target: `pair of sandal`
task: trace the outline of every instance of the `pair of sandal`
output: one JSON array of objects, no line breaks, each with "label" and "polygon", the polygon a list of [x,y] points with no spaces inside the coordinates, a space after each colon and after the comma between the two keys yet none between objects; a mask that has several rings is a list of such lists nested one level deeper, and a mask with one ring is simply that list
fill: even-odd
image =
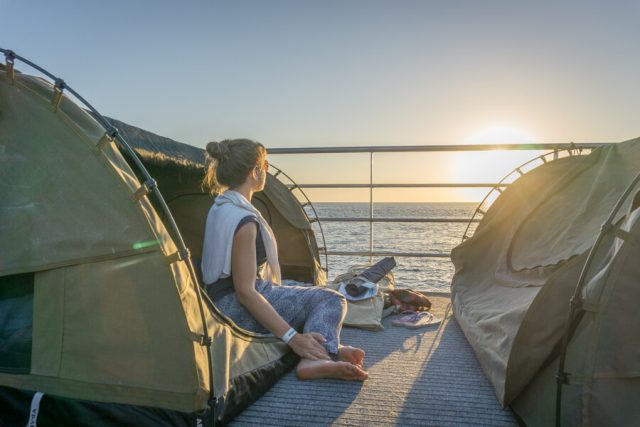
[{"label": "pair of sandal", "polygon": [[396,319],[391,322],[395,326],[399,326],[411,329],[417,329],[423,327],[440,323],[441,319],[436,317],[432,314],[428,312],[424,311],[417,312],[413,311],[405,311]]}]

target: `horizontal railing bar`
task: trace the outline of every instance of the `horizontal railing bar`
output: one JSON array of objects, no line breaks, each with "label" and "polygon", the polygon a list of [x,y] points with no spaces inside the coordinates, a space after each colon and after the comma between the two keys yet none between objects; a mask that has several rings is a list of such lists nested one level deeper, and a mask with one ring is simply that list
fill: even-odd
[{"label": "horizontal railing bar", "polygon": [[358,252],[356,251],[327,251],[326,254],[331,256],[335,255],[336,256],[385,256],[413,257],[426,258],[451,258],[449,253],[444,254],[440,253],[423,253],[401,252],[373,251],[371,254],[367,251]]},{"label": "horizontal railing bar", "polygon": [[500,187],[508,187],[509,183],[425,183],[395,184],[369,184],[363,183],[341,184],[319,183],[315,183],[311,184],[288,184],[289,188],[297,187],[302,188],[492,188],[497,186]]},{"label": "horizontal railing bar", "polygon": [[597,142],[593,143],[551,143],[529,144],[488,144],[438,145],[391,146],[358,146],[336,147],[309,147],[287,148],[271,148],[267,149],[269,154],[306,154],[329,153],[368,153],[391,152],[436,152],[459,151],[478,151],[501,150],[525,150],[538,151],[572,149],[592,149],[604,145],[613,144],[610,142]]},{"label": "horizontal railing bar", "polygon": [[328,217],[324,218],[318,218],[319,221],[324,222],[377,222],[400,223],[469,223],[470,221],[476,223],[481,221],[477,217],[471,220],[467,218],[414,218],[406,217],[408,218],[378,217],[370,218],[368,217]]}]

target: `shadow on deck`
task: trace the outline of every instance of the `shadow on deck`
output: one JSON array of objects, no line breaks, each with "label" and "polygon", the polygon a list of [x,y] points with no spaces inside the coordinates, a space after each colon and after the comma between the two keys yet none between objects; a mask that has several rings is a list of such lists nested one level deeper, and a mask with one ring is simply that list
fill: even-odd
[{"label": "shadow on deck", "polygon": [[277,425],[300,426],[353,425],[421,426],[470,425],[511,426],[517,424],[511,412],[501,408],[470,347],[447,305],[438,300],[443,308],[440,314],[437,309],[438,303],[434,301],[435,314],[444,316],[443,324],[415,330],[391,326],[392,315],[383,322],[385,330],[376,332],[347,328],[342,331],[342,343],[361,347],[366,351],[365,366],[371,376],[363,383],[332,380],[298,381],[291,371],[260,399],[236,418],[231,425]]}]

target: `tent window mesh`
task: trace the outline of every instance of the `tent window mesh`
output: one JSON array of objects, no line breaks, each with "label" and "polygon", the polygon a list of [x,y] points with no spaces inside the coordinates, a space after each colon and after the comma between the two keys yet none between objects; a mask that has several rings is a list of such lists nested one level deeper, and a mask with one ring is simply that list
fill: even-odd
[{"label": "tent window mesh", "polygon": [[31,361],[33,314],[33,293],[34,273],[27,273],[0,277],[0,372],[17,374],[29,373]]}]

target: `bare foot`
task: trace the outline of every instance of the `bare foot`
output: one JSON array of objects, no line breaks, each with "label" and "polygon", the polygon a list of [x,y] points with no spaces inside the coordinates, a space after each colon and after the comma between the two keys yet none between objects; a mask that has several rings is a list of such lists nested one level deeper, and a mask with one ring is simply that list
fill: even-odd
[{"label": "bare foot", "polygon": [[364,350],[357,348],[349,346],[340,346],[338,350],[338,360],[348,362],[359,367],[362,367],[365,354]]},{"label": "bare foot", "polygon": [[302,359],[296,369],[297,378],[304,380],[308,380],[326,378],[363,381],[368,378],[367,372],[355,365],[348,362],[340,361],[316,360]]}]

